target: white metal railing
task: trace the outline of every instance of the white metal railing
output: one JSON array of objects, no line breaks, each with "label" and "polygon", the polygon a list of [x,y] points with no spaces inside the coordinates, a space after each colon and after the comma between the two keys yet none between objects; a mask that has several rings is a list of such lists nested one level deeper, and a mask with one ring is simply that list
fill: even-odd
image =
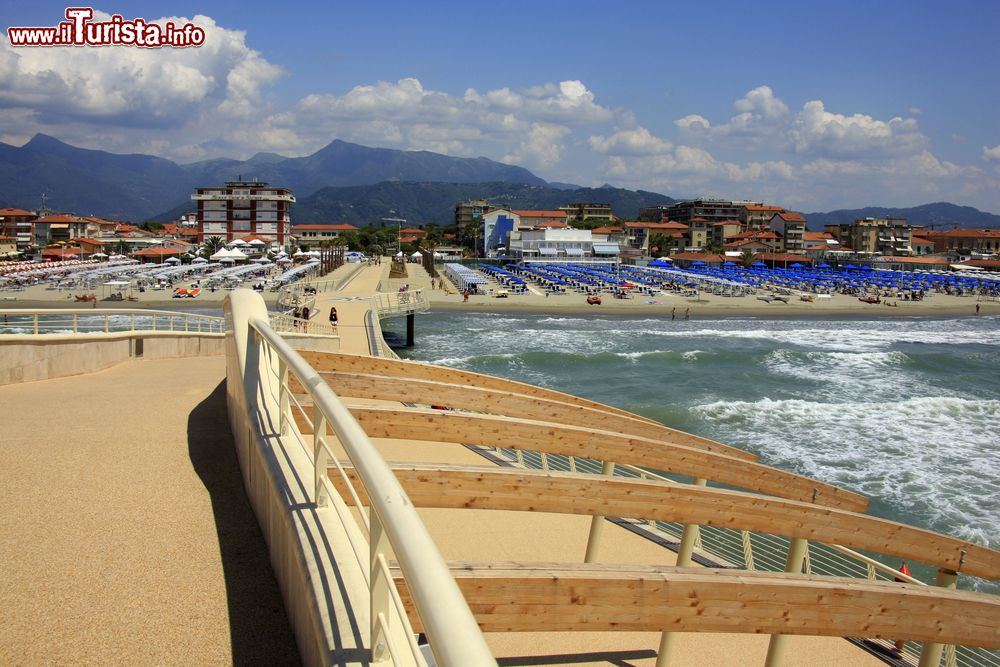
[{"label": "white metal railing", "polygon": [[372,304],[379,317],[386,317],[414,312],[426,312],[429,308],[429,302],[422,288],[400,292],[379,292],[372,299]]},{"label": "white metal railing", "polygon": [[[780,572],[784,570],[792,540],[784,536],[702,525],[698,527],[694,542],[695,551],[704,565],[763,571]],[[810,540],[804,555],[803,571],[809,574],[887,581],[902,581],[925,586],[930,584],[918,578],[901,572],[895,568],[850,548]],[[602,462],[591,459],[506,448],[494,448],[492,453],[512,465],[543,470],[575,472],[600,475],[606,470]],[[976,647],[946,645],[940,664],[946,667],[1000,667],[1000,652]],[[685,524],[647,520],[627,520],[648,531],[667,537],[680,548]],[[649,479],[678,484],[683,483],[662,474],[636,466],[621,463],[613,465],[613,474],[620,477]],[[916,642],[906,642],[901,652],[903,660],[915,665],[921,658],[922,645]],[[892,650],[894,642],[890,640],[868,639],[854,642],[880,645],[883,652]]]},{"label": "white metal railing", "polygon": [[9,309],[0,311],[0,334],[72,334],[126,332],[130,331],[223,334],[225,330],[225,323],[222,317],[191,313],[142,309]]},{"label": "white metal railing", "polygon": [[[344,449],[371,504],[367,518],[357,492],[347,484],[368,538],[368,545],[355,545],[355,555],[367,571],[371,605],[370,639],[374,662],[389,660],[396,664],[404,650],[417,665],[426,664],[413,638],[413,632],[387,564],[390,558],[396,559],[438,664],[459,666],[496,665],[465,599],[421,519],[396,478],[363,429],[322,378],[264,319],[250,319],[254,340],[273,375],[268,382],[277,388],[278,422],[281,435],[294,438],[313,455],[313,500],[320,508],[340,499],[328,476],[329,465],[336,467],[343,480],[349,479],[328,440],[327,427],[332,427],[337,442]],[[289,378],[295,375],[312,403],[311,417],[289,389]],[[311,443],[300,432],[295,421],[296,410],[312,429]],[[397,646],[391,639],[400,630],[405,633],[407,646]],[[341,521],[353,521],[348,510],[341,515]]]}]

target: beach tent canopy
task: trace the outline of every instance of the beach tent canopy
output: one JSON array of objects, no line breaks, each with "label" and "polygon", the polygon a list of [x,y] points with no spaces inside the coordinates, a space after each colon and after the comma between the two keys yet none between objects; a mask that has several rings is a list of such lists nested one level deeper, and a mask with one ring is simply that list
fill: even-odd
[{"label": "beach tent canopy", "polygon": [[403,257],[404,255],[404,254],[401,250],[394,255],[396,257]]},{"label": "beach tent canopy", "polygon": [[166,258],[165,263],[179,263],[182,261],[177,257],[171,257],[167,259]]},{"label": "beach tent canopy", "polygon": [[203,257],[196,257],[196,258],[192,260],[192,264],[200,264],[207,263],[209,260]]},{"label": "beach tent canopy", "polygon": [[249,245],[260,246],[266,245],[266,244],[263,240],[259,239],[254,239],[249,242]]},{"label": "beach tent canopy", "polygon": [[244,241],[240,239],[236,239],[228,244],[230,246],[240,246],[247,245],[247,242]]},{"label": "beach tent canopy", "polygon": [[423,255],[420,251],[416,251],[409,256],[413,257],[422,257]]}]

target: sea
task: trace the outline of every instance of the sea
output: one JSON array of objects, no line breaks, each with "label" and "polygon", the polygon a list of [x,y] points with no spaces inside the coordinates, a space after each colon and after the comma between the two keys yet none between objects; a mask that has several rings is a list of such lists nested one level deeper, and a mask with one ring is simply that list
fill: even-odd
[{"label": "sea", "polygon": [[[741,317],[682,319],[595,315],[502,314],[439,312],[418,317],[414,347],[396,347],[400,357],[510,378],[578,395],[639,413],[673,427],[753,451],[763,463],[817,478],[864,494],[871,499],[870,513],[1000,549],[1000,318],[993,316],[950,318],[846,318],[772,319]],[[382,323],[390,344],[403,342],[403,320],[387,320]]]}]

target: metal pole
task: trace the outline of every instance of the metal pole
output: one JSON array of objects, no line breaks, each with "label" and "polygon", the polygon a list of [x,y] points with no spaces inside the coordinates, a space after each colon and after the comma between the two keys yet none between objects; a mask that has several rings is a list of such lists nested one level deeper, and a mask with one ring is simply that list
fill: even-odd
[{"label": "metal pole", "polygon": [[391,602],[389,588],[389,583],[385,578],[379,565],[379,556],[384,557],[388,562],[391,549],[390,540],[385,532],[381,521],[374,509],[370,508],[369,516],[370,522],[370,569],[369,573],[370,599],[370,643],[373,661],[378,662],[386,653],[388,640],[383,628],[378,621],[380,615],[388,621]]},{"label": "metal pole", "polygon": [[[689,567],[692,561],[693,549],[700,533],[699,524],[685,524],[682,534],[675,564],[680,567]],[[676,633],[670,632],[662,632],[657,653],[657,659],[655,667],[665,667],[669,664],[670,658],[676,639]],[[703,487],[707,485],[707,478],[696,478],[693,485]]]},{"label": "metal pole", "polygon": [[[597,554],[599,549],[604,526],[604,516],[598,515],[594,515],[592,519],[586,550],[584,562],[589,563],[596,562]],[[602,475],[609,476],[613,476],[615,464],[611,461],[605,460],[602,466]]]},{"label": "metal pole", "polygon": [[[925,642],[922,646],[919,659],[919,667],[937,667],[940,663],[944,645],[933,642]],[[958,574],[953,570],[939,569],[937,575],[935,585],[938,586],[952,589],[956,588]]]},{"label": "metal pole", "polygon": [[[803,564],[808,550],[808,541],[802,538],[794,538],[790,540],[785,569],[785,573],[801,573]],[[775,634],[771,636],[764,667],[780,667],[787,639],[786,635]]]}]

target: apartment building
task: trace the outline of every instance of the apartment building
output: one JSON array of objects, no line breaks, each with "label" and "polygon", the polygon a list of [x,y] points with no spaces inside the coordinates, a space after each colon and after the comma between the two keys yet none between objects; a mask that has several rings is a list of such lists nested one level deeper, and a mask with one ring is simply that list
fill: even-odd
[{"label": "apartment building", "polygon": [[911,241],[914,229],[921,228],[911,225],[904,218],[875,218],[869,217],[838,225],[827,225],[824,229],[838,240],[840,244],[849,247],[856,253],[898,256],[908,256],[912,254]]},{"label": "apartment building", "polygon": [[614,219],[612,208],[609,204],[597,203],[573,203],[558,207],[566,213],[566,222],[568,223],[579,222],[577,223],[591,222],[605,224],[610,224]]},{"label": "apartment building", "polygon": [[18,250],[23,250],[33,244],[32,222],[40,216],[33,212],[15,208],[2,208],[0,212],[0,236],[13,238]]},{"label": "apartment building", "polygon": [[957,255],[983,254],[983,255],[1000,253],[1000,229],[989,229],[956,228],[946,231],[922,231],[920,236],[934,244],[934,253],[949,253]]},{"label": "apartment building", "polygon": [[770,229],[782,238],[782,248],[785,253],[804,253],[806,248],[805,235],[807,224],[806,218],[800,213],[782,211],[772,215],[767,224]]},{"label": "apartment building", "polygon": [[198,188],[192,199],[197,203],[198,243],[203,243],[206,237],[218,236],[227,243],[248,235],[256,235],[282,247],[289,241],[291,220],[290,211],[295,198],[289,189],[269,186],[265,181],[227,181],[223,187],[210,187]]},{"label": "apartment building", "polygon": [[468,225],[473,224],[477,226],[481,225],[483,216],[496,208],[488,201],[484,199],[466,201],[455,204],[455,212],[454,221],[460,236],[462,230]]}]

